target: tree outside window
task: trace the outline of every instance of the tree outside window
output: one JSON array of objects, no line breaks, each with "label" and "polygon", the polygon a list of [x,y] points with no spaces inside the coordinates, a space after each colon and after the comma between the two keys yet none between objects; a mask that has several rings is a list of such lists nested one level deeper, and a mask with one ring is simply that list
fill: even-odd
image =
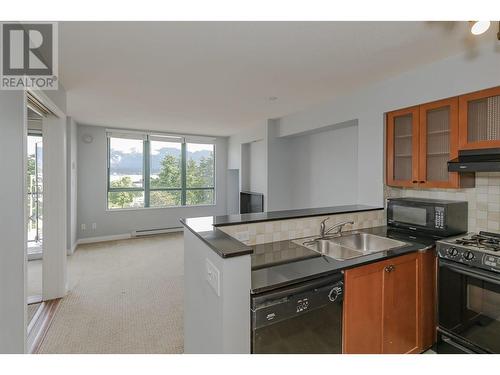
[{"label": "tree outside window", "polygon": [[108,174],[108,208],[165,207],[199,205],[210,205],[215,203],[215,148],[214,144],[198,143],[186,143],[157,140],[133,140],[114,137],[109,137],[108,146],[109,161]]}]

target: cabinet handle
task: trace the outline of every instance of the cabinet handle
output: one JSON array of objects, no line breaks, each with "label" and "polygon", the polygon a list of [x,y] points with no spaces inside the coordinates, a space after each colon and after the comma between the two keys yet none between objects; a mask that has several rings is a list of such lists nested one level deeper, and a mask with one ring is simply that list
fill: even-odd
[{"label": "cabinet handle", "polygon": [[426,183],[426,181],[418,181],[421,183]]},{"label": "cabinet handle", "polygon": [[414,184],[419,182],[417,180],[413,180],[412,183],[414,183]]},{"label": "cabinet handle", "polygon": [[391,265],[387,266],[384,269],[385,272],[392,272],[395,268],[395,266]]}]

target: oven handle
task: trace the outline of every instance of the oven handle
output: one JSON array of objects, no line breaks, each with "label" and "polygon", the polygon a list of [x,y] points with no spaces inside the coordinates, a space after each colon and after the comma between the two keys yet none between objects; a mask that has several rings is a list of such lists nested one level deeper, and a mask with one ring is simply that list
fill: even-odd
[{"label": "oven handle", "polygon": [[497,279],[494,275],[490,276],[488,271],[477,272],[470,269],[469,267],[460,265],[453,263],[440,259],[440,267],[444,267],[449,269],[454,272],[467,276],[468,276],[497,285],[500,285],[500,274]]}]

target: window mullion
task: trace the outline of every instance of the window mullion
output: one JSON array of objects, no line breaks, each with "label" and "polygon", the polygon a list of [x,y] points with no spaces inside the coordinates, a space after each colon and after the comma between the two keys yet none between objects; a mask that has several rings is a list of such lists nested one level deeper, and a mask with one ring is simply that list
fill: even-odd
[{"label": "window mullion", "polygon": [[186,153],[186,143],[182,143],[181,146],[181,190],[182,188],[181,195],[181,205],[184,206],[186,205]]},{"label": "window mullion", "polygon": [[144,207],[150,207],[150,140],[144,140],[143,155],[144,166],[143,167],[144,173],[143,177],[144,193]]}]

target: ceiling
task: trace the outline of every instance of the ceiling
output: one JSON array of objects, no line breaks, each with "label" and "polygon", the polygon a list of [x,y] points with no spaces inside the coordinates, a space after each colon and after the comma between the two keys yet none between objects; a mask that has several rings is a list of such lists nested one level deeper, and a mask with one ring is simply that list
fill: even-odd
[{"label": "ceiling", "polygon": [[67,113],[80,123],[104,126],[214,135],[231,135],[262,120],[279,117],[303,109],[332,97],[441,58],[464,52],[472,59],[475,46],[483,42],[495,43],[495,26],[487,34],[473,39],[468,31],[466,22],[62,22],[59,27],[60,51],[60,80],[67,91]]}]

